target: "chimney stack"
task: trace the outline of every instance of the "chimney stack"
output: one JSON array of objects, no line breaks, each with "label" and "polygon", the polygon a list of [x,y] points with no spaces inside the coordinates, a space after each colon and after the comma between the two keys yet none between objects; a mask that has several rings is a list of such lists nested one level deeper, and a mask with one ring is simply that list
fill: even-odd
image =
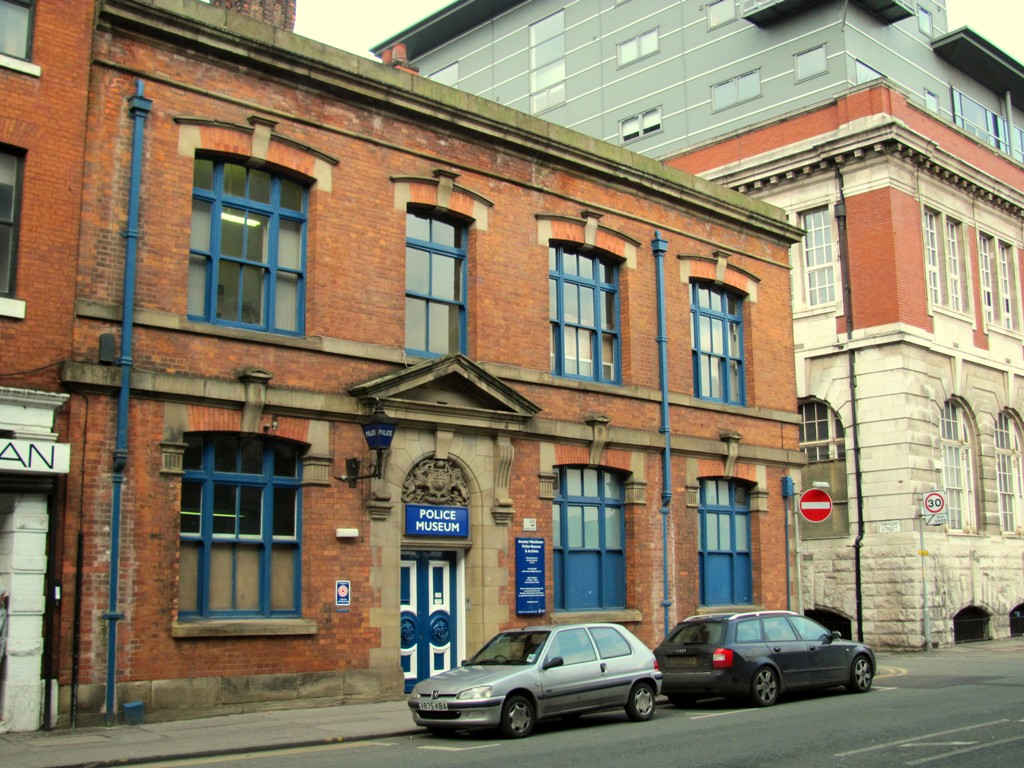
[{"label": "chimney stack", "polygon": [[288,31],[294,31],[296,7],[297,0],[202,0],[206,4],[231,10]]},{"label": "chimney stack", "polygon": [[383,63],[394,68],[414,74],[419,74],[419,68],[409,62],[407,54],[405,43],[397,43],[382,52],[382,60]]}]

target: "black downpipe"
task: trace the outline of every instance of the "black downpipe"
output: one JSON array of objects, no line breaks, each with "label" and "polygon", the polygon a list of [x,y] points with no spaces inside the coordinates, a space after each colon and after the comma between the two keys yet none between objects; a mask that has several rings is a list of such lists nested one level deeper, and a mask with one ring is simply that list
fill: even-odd
[{"label": "black downpipe", "polygon": [[56,652],[59,622],[62,598],[61,579],[61,568],[63,559],[60,541],[63,525],[59,518],[63,503],[60,491],[62,480],[55,478],[53,491],[48,498],[48,511],[49,529],[47,533],[47,573],[44,598],[42,674],[44,687],[43,692],[43,718],[42,727],[44,731],[51,731],[55,726],[52,716],[53,702],[53,682],[59,675],[59,665],[56,661]]},{"label": "black downpipe", "polygon": [[73,730],[77,725],[81,640],[82,593],[84,578],[84,506],[86,459],[89,429],[89,396],[83,396],[84,414],[81,445],[78,529],[76,540],[74,601],[73,612],[71,675],[70,690],[70,726]]},{"label": "black downpipe", "polygon": [[839,190],[839,200],[835,209],[837,223],[840,266],[842,274],[844,305],[844,317],[846,328],[848,369],[851,407],[851,428],[855,486],[854,497],[856,505],[857,533],[854,543],[855,589],[855,610],[857,634],[857,640],[863,643],[862,567],[861,558],[862,544],[865,533],[865,528],[862,504],[862,476],[859,457],[860,450],[857,411],[857,390],[855,354],[852,344],[853,318],[852,288],[851,284],[846,207],[842,172],[837,168],[837,175]]}]

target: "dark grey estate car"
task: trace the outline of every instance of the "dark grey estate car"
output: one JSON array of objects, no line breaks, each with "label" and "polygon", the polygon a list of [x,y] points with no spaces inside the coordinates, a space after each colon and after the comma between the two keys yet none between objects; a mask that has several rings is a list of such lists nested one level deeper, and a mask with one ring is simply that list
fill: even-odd
[{"label": "dark grey estate car", "polygon": [[416,683],[408,701],[415,723],[435,732],[497,727],[507,737],[525,737],[531,733],[537,720],[574,716],[595,711],[622,707],[631,721],[647,721],[653,716],[662,678],[651,651],[625,628],[615,624],[581,624],[553,626],[536,626],[499,633],[463,665]]},{"label": "dark grey estate car", "polygon": [[698,697],[717,696],[748,698],[756,706],[769,706],[775,703],[780,693],[801,689],[843,686],[854,692],[865,692],[870,689],[876,666],[874,653],[868,646],[841,639],[838,632],[831,632],[813,620],[790,611],[763,611],[748,613],[714,614],[690,617],[674,627],[655,652],[663,677],[662,691],[675,706],[690,706]]}]

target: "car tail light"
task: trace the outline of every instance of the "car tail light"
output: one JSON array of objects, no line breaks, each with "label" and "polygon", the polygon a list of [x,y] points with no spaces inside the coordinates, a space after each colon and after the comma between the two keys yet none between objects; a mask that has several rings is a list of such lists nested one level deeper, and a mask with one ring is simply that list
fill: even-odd
[{"label": "car tail light", "polygon": [[713,652],[712,659],[712,667],[715,669],[724,669],[731,668],[733,664],[733,651],[730,649],[718,648]]}]

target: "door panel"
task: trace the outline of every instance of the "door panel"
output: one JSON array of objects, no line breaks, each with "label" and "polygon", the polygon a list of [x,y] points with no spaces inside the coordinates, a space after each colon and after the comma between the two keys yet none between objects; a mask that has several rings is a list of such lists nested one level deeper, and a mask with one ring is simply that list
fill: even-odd
[{"label": "door panel", "polygon": [[782,674],[784,688],[796,688],[806,686],[810,678],[810,657],[807,643],[798,637],[795,631],[783,615],[763,618],[764,640],[768,647],[771,658],[776,662]]},{"label": "door panel", "polygon": [[436,551],[406,551],[401,555],[401,663],[405,678],[405,688],[408,693],[415,683],[432,675],[449,669],[456,665],[455,653],[458,646],[454,608],[455,604],[455,554]]},{"label": "door panel", "polygon": [[545,715],[565,712],[603,705],[605,696],[602,664],[599,660],[585,628],[558,630],[549,641],[544,660],[563,657],[564,665],[541,671],[543,691],[542,706]]}]

